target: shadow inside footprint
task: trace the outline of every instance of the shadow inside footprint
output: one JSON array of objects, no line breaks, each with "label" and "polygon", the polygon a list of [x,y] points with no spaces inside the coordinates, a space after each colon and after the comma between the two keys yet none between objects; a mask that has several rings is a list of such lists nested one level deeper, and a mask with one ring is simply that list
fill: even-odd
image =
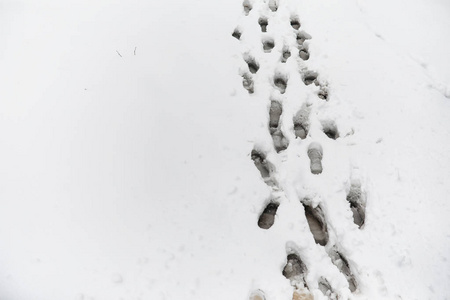
[{"label": "shadow inside footprint", "polygon": [[251,158],[253,161],[256,167],[259,171],[263,179],[267,179],[270,178],[270,169],[268,163],[264,154],[254,149],[253,149],[251,153]]},{"label": "shadow inside footprint", "polygon": [[355,292],[357,288],[357,283],[355,278],[350,269],[349,263],[348,262],[346,258],[341,253],[334,249],[332,249],[329,254],[330,257],[333,263],[346,278],[348,282],[350,291]]},{"label": "shadow inside footprint", "polygon": [[243,87],[250,93],[248,94],[253,94],[254,92],[254,83],[252,78],[250,74],[246,73],[242,75],[243,79]]},{"label": "shadow inside footprint", "polygon": [[274,76],[274,85],[277,87],[281,94],[284,94],[286,90],[287,86],[287,81],[288,81],[286,76],[279,74],[278,74]]},{"label": "shadow inside footprint", "polygon": [[303,76],[303,78],[302,78],[305,85],[309,85],[313,83],[316,83],[316,78],[317,80],[318,74],[316,72],[312,71],[306,71]]},{"label": "shadow inside footprint", "polygon": [[249,70],[252,74],[255,74],[259,69],[259,65],[254,58],[247,54],[244,57],[244,59],[248,66]]},{"label": "shadow inside footprint", "polygon": [[324,247],[328,242],[329,238],[326,221],[322,210],[320,206],[313,208],[311,205],[303,203],[305,211],[305,215],[311,232],[313,236],[316,243]]},{"label": "shadow inside footprint", "polygon": [[323,170],[322,165],[323,150],[321,146],[321,145],[316,142],[313,142],[309,145],[308,150],[308,156],[310,159],[310,167],[311,173],[317,175],[317,174],[321,174]]},{"label": "shadow inside footprint", "polygon": [[328,93],[328,91],[326,87],[321,86],[320,91],[319,89],[318,96],[319,98],[327,101],[329,96]]},{"label": "shadow inside footprint", "polygon": [[274,40],[270,38],[268,38],[262,41],[263,45],[263,49],[266,53],[270,53],[271,51],[275,46]]},{"label": "shadow inside footprint", "polygon": [[302,48],[299,52],[299,57],[303,60],[305,61],[309,59],[310,55],[306,47],[304,48]]},{"label": "shadow inside footprint", "polygon": [[260,216],[258,222],[258,226],[263,229],[267,229],[271,228],[275,221],[275,216],[279,205],[280,204],[271,202],[266,207],[263,212]]},{"label": "shadow inside footprint", "polygon": [[323,121],[321,122],[322,128],[323,131],[328,138],[335,140],[338,138],[339,138],[339,133],[336,125],[334,121],[330,120],[326,121]]},{"label": "shadow inside footprint", "polygon": [[233,31],[232,36],[234,37],[239,40],[240,40],[241,36],[241,31],[237,28]]},{"label": "shadow inside footprint", "polygon": [[360,228],[364,225],[365,221],[365,204],[363,199],[363,195],[360,184],[352,184],[349,192],[347,196],[347,200],[350,204],[351,210],[352,210],[354,223]]},{"label": "shadow inside footprint", "polygon": [[290,22],[290,24],[294,29],[298,30],[300,27],[301,26],[299,21],[298,18],[292,18]]},{"label": "shadow inside footprint", "polygon": [[283,276],[289,280],[290,280],[291,285],[296,286],[298,286],[302,284],[306,286],[305,280],[305,276],[307,271],[307,268],[298,255],[292,253],[287,256],[287,262],[282,272]]},{"label": "shadow inside footprint", "polygon": [[261,28],[262,33],[263,32],[267,32],[268,20],[268,19],[264,17],[260,17],[262,18],[259,18],[258,22]]},{"label": "shadow inside footprint", "polygon": [[282,56],[281,61],[282,63],[286,63],[288,59],[291,55],[291,53],[289,49],[290,48],[284,47],[282,52]]}]

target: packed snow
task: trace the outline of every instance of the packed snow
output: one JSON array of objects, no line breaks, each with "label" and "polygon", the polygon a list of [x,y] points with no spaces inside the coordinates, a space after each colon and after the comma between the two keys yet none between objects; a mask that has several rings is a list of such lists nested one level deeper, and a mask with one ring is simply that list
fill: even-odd
[{"label": "packed snow", "polygon": [[129,1],[20,0],[0,2],[0,300],[204,299],[229,300],[347,299],[450,300],[450,191],[449,174],[450,117],[450,2],[445,0],[379,1],[274,0],[192,1]]}]

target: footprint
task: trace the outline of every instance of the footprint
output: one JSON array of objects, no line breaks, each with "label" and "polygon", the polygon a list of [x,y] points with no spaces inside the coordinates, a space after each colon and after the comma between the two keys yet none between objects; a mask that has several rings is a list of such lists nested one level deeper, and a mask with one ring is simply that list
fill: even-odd
[{"label": "footprint", "polygon": [[253,57],[248,54],[246,54],[245,56],[244,54],[244,59],[248,66],[249,70],[252,74],[254,74],[258,71],[260,66],[259,65]]},{"label": "footprint", "polygon": [[289,280],[290,280],[291,285],[299,288],[305,286],[306,286],[305,278],[307,270],[306,266],[305,265],[297,254],[292,253],[287,256],[287,262],[282,272],[283,276]]},{"label": "footprint", "polygon": [[242,32],[241,34],[241,31],[237,28],[233,31],[232,36],[234,37],[239,40],[240,40]]},{"label": "footprint", "polygon": [[268,20],[268,19],[264,17],[260,17],[258,21],[259,24],[261,28],[262,33],[263,32],[267,32]]},{"label": "footprint", "polygon": [[365,221],[365,204],[363,200],[363,195],[360,184],[352,184],[350,188],[350,190],[347,196],[347,200],[350,204],[351,209],[353,213],[353,219],[355,224],[360,228],[364,225]]},{"label": "footprint", "polygon": [[330,299],[335,299],[334,294],[333,296],[333,291],[328,281],[323,277],[322,276],[319,280],[318,285],[320,291],[326,296]]},{"label": "footprint", "polygon": [[290,48],[284,47],[282,51],[282,56],[281,61],[282,63],[286,63],[287,59],[291,56],[291,53],[289,49]]},{"label": "footprint", "polygon": [[274,147],[277,153],[278,153],[287,149],[289,145],[289,143],[288,141],[280,129],[278,129],[272,134],[273,144],[274,142]]},{"label": "footprint", "polygon": [[308,150],[308,156],[310,159],[310,167],[311,173],[317,175],[317,174],[321,174],[323,170],[322,165],[323,150],[321,146],[321,145],[316,142],[313,142],[309,145]]},{"label": "footprint", "polygon": [[321,123],[323,132],[331,139],[336,140],[338,137],[339,139],[339,133],[336,125],[334,121],[329,120],[327,121],[322,121]]},{"label": "footprint", "polygon": [[266,184],[270,186],[275,186],[275,181],[270,176],[273,169],[273,168],[272,164],[268,162],[265,155],[261,152],[255,149],[253,149],[251,155],[253,162],[261,175],[261,176]]},{"label": "footprint", "polygon": [[297,17],[293,17],[292,19],[291,17],[290,25],[296,30],[298,30],[299,29],[301,25]]},{"label": "footprint", "polygon": [[307,33],[303,31],[299,31],[301,32],[298,32],[297,37],[297,43],[301,46],[303,45],[305,41],[311,39],[311,35],[310,35]]},{"label": "footprint", "polygon": [[243,87],[250,93],[248,94],[253,94],[254,92],[254,83],[252,78],[250,74],[246,73],[242,75],[243,79]]},{"label": "footprint", "polygon": [[294,289],[292,300],[314,300],[314,296],[312,295],[308,289],[296,289],[295,291]]},{"label": "footprint", "polygon": [[268,53],[272,52],[271,51],[275,46],[274,40],[271,38],[267,38],[262,41],[263,47],[264,52]]},{"label": "footprint", "polygon": [[274,85],[277,87],[281,94],[284,94],[286,90],[287,86],[287,82],[288,80],[287,76],[280,74],[276,74],[274,77]]},{"label": "footprint", "polygon": [[328,93],[328,89],[326,87],[322,86],[321,85],[319,92],[318,91],[318,96],[319,98],[327,101],[329,96]]},{"label": "footprint", "polygon": [[348,282],[350,291],[355,292],[357,288],[357,283],[355,278],[350,269],[350,267],[348,261],[341,253],[334,249],[332,249],[329,254],[330,257],[333,263],[346,278]]},{"label": "footprint", "polygon": [[317,83],[317,79],[318,75],[316,72],[312,71],[306,71],[303,75],[303,77],[302,78],[305,85],[309,85],[313,83]]},{"label": "footprint", "polygon": [[275,221],[275,216],[279,205],[278,203],[270,202],[266,207],[263,212],[260,216],[258,222],[258,226],[263,229],[267,229],[271,228]]},{"label": "footprint", "polygon": [[277,0],[269,0],[269,8],[270,8],[272,12],[276,12],[278,9],[278,5]]},{"label": "footprint", "polygon": [[248,16],[253,7],[252,6],[252,5],[249,0],[244,0],[243,3],[244,12],[246,16]]},{"label": "footprint", "polygon": [[299,50],[299,57],[303,60],[305,61],[309,59],[310,55],[308,50],[306,46],[302,46],[304,47]]},{"label": "footprint", "polygon": [[257,290],[252,292],[249,298],[249,300],[265,300],[266,298],[265,299],[265,295],[262,290]]},{"label": "footprint", "polygon": [[304,139],[307,137],[309,130],[310,125],[308,120],[309,118],[310,110],[306,104],[305,103],[302,107],[296,114],[293,118],[294,127],[294,131],[296,138],[299,138]]},{"label": "footprint", "polygon": [[282,111],[282,106],[280,102],[273,100],[272,99],[271,104],[269,111],[269,128],[272,132],[272,130],[276,130],[278,128],[281,115],[283,110]]},{"label": "footprint", "polygon": [[329,235],[327,230],[327,226],[323,212],[319,205],[314,208],[309,204],[303,203],[305,211],[305,215],[311,232],[313,236],[316,243],[322,246],[324,246],[328,243]]}]

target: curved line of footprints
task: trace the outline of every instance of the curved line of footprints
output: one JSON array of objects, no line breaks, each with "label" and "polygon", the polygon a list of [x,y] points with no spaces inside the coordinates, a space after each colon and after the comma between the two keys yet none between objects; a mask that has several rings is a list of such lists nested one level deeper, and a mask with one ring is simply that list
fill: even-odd
[{"label": "curved line of footprints", "polygon": [[[351,264],[339,249],[339,245],[329,245],[329,233],[327,223],[327,218],[320,204],[314,206],[311,199],[300,199],[306,219],[315,242],[324,247],[332,262],[346,278],[351,292],[358,291],[358,282],[353,273]],[[267,159],[267,153],[255,147],[251,153],[251,157],[263,180],[272,190],[272,199],[264,209],[259,218],[257,225],[262,229],[267,230],[271,228],[274,223],[278,208],[281,204],[279,200],[284,191],[279,187],[276,177],[276,166]],[[310,300],[314,297],[309,291],[308,285],[305,279],[308,273],[308,267],[302,260],[295,246],[287,251],[286,264],[282,271],[282,275],[289,280],[294,289],[293,300]],[[295,59],[305,62],[309,60],[311,54],[308,46],[312,36],[302,30],[299,16],[293,15],[288,21],[296,39],[296,51],[298,55],[292,55],[294,49],[288,45],[283,45],[278,64],[284,64],[290,59]],[[254,4],[267,5],[269,15],[261,15],[254,26],[259,26],[262,34],[261,41],[263,53],[270,53],[275,47],[275,41],[273,37],[265,35],[270,28],[271,18],[275,16],[278,9],[278,0],[260,0],[253,3],[249,0],[244,0],[243,5],[244,16],[249,16],[252,12]],[[283,111],[282,101],[270,100],[268,131],[272,138],[275,151],[279,154],[289,147],[289,142],[283,133],[280,122]],[[352,184],[347,195],[348,204],[353,214],[353,221],[361,230],[365,221],[365,215],[366,199],[359,182]],[[299,69],[303,85],[314,87],[318,101],[330,101],[328,84],[320,80],[318,73],[303,67]],[[311,106],[305,103],[292,118],[294,138],[303,140],[308,137],[312,125],[309,121]],[[242,74],[242,86],[252,95],[255,91],[255,83],[253,77],[260,69],[260,63],[247,51],[243,55],[243,59],[249,69]],[[324,154],[323,149],[319,143],[313,141],[308,145],[306,154],[310,161],[310,172],[318,176],[323,172],[322,159]],[[282,73],[276,72],[272,79],[274,89],[278,90],[281,95],[285,94],[289,81],[287,76]],[[323,133],[330,139],[335,140],[339,138],[339,130],[334,122],[330,121],[321,123]],[[338,299],[339,295],[334,291],[325,277],[321,277],[318,286],[322,293],[330,299]],[[265,300],[264,291],[256,290],[250,296],[250,300]],[[238,27],[232,32],[232,36],[239,41],[245,32]]]}]

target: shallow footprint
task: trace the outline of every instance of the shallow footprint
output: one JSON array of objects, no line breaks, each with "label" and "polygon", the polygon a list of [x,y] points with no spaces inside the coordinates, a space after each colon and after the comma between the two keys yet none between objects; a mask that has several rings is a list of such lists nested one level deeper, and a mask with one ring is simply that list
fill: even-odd
[{"label": "shallow footprint", "polygon": [[278,203],[270,202],[266,207],[263,212],[260,216],[258,222],[258,226],[263,229],[267,229],[271,228],[275,221],[275,216],[279,205]]},{"label": "shallow footprint", "polygon": [[350,268],[349,264],[347,260],[343,255],[343,254],[334,249],[332,249],[330,253],[330,257],[333,263],[346,278],[348,282],[350,291],[355,292],[357,288],[357,283],[355,278],[350,269]]},{"label": "shallow footprint", "polygon": [[364,225],[365,221],[365,204],[363,200],[363,196],[362,192],[361,187],[359,184],[352,184],[349,192],[347,196],[347,200],[350,204],[351,210],[352,210],[354,223],[360,228]]},{"label": "shallow footprint", "polygon": [[269,8],[270,8],[272,12],[276,12],[278,9],[278,5],[277,0],[269,0]]},{"label": "shallow footprint", "polygon": [[272,133],[272,137],[274,145],[274,147],[277,153],[278,153],[287,149],[289,145],[289,143],[286,137],[285,137],[280,129],[277,129],[276,131]]},{"label": "shallow footprint", "polygon": [[316,142],[313,142],[309,145],[308,150],[308,156],[310,159],[310,167],[311,173],[317,175],[317,174],[321,174],[323,170],[322,165],[323,150],[321,146],[321,145]]},{"label": "shallow footprint", "polygon": [[243,87],[250,93],[248,94],[253,94],[254,92],[254,83],[252,78],[250,74],[246,73],[243,76],[242,74],[243,80]]},{"label": "shallow footprint", "polygon": [[307,137],[309,130],[310,125],[309,122],[309,118],[310,110],[306,104],[305,103],[302,107],[296,114],[293,118],[294,128],[294,133],[297,139],[298,138],[304,139]]},{"label": "shallow footprint", "polygon": [[243,3],[244,12],[246,16],[249,14],[253,7],[252,6],[252,5],[249,0],[244,0]]}]

